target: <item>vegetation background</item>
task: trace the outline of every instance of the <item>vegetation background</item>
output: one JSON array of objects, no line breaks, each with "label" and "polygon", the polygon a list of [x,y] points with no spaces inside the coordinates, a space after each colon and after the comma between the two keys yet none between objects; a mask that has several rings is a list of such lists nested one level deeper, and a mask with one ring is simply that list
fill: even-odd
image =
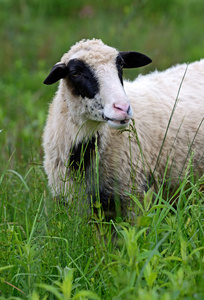
[{"label": "vegetation background", "polygon": [[[0,148],[1,152],[0,159],[0,299],[15,297],[19,299],[42,299],[48,295],[48,299],[113,299],[203,299],[204,265],[204,230],[203,195],[200,186],[203,179],[185,178],[180,187],[181,194],[176,194],[179,205],[176,210],[162,198],[162,190],[157,199],[160,205],[153,204],[152,209],[145,205],[138,208],[138,226],[112,224],[118,232],[117,242],[113,242],[108,224],[104,224],[103,219],[95,220],[99,225],[98,232],[94,223],[78,216],[74,207],[69,209],[56,206],[48,188],[42,165],[43,159],[41,140],[49,104],[58,86],[45,87],[42,83],[51,68],[74,43],[85,38],[100,38],[106,43],[123,51],[132,50],[143,52],[153,59],[153,64],[139,70],[125,71],[125,77],[132,79],[140,73],[146,73],[155,69],[162,70],[174,64],[198,60],[204,57],[204,39],[203,35],[204,21],[204,0],[129,0],[89,1],[77,0],[73,1],[59,0],[0,0]],[[190,181],[190,188],[185,188]]]}]

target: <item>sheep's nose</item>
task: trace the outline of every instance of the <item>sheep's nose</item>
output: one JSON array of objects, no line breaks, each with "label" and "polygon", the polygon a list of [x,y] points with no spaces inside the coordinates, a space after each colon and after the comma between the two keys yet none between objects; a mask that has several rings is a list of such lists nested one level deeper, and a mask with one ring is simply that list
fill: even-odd
[{"label": "sheep's nose", "polygon": [[115,107],[113,108],[124,112],[128,114],[129,115],[131,111],[131,108],[129,104],[117,104],[117,103],[113,105]]}]

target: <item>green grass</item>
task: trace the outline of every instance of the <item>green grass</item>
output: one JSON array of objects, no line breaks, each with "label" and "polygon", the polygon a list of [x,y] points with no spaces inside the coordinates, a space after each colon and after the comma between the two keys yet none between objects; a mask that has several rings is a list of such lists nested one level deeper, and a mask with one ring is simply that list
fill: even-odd
[{"label": "green grass", "polygon": [[[134,50],[144,52],[153,59],[153,64],[139,70],[126,71],[125,76],[132,79],[140,72],[145,73],[156,68],[162,69],[179,62],[189,62],[203,57],[204,42],[203,35],[203,20],[204,6],[202,0],[145,1],[111,0],[106,2],[90,1],[88,13],[84,8],[88,4],[84,1],[50,1],[24,0],[14,1],[0,0],[0,44],[0,67],[1,71],[0,90],[1,97],[0,106],[0,147],[1,151],[0,162],[0,299],[80,299],[137,299],[141,300],[150,299],[168,300],[177,299],[203,299],[204,295],[204,192],[202,188],[204,178],[196,179],[191,172],[184,178],[175,194],[173,199],[166,195],[162,184],[154,199],[149,192],[141,205],[135,195],[130,196],[137,204],[137,219],[135,225],[119,221],[106,223],[101,215],[97,218],[90,218],[78,213],[77,199],[68,207],[56,204],[53,200],[42,165],[43,157],[41,138],[46,118],[48,106],[56,90],[56,85],[46,88],[42,83],[52,66],[71,45],[82,38],[102,38],[104,42],[121,50]],[[176,198],[177,205],[172,204]],[[149,198],[152,202],[150,207]]]},{"label": "green grass", "polygon": [[[46,187],[38,187],[45,179],[40,166],[32,166],[29,173],[23,177],[19,174],[7,169],[2,179],[1,190],[1,257],[1,292],[6,296],[17,296],[24,300],[28,296],[32,299],[38,299],[37,294],[42,298],[49,292],[49,299],[70,299],[68,295],[72,295],[73,299],[91,299],[144,299],[202,299],[204,293],[202,284],[204,271],[203,258],[204,248],[203,219],[203,193],[200,187],[203,182],[202,178],[194,182],[190,175],[185,177],[180,187],[180,192],[175,192],[178,203],[176,208],[170,203],[170,199],[164,200],[162,196],[163,191],[161,187],[154,202],[150,207],[148,200],[138,206],[138,217],[135,226],[125,223],[107,223],[100,219],[90,219],[77,213],[77,208],[74,202],[69,208],[54,204]],[[116,232],[113,239],[111,226],[115,228]],[[133,195],[133,201],[137,202],[137,198]]]}]

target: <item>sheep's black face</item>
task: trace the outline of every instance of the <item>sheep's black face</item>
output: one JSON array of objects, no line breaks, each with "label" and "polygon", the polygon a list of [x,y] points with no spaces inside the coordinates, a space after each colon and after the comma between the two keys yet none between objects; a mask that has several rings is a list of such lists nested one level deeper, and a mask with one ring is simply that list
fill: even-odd
[{"label": "sheep's black face", "polygon": [[116,66],[118,71],[118,75],[122,85],[123,85],[123,71],[124,61],[121,56],[120,54],[119,54],[116,59]]},{"label": "sheep's black face", "polygon": [[63,56],[61,62],[55,65],[48,76],[44,81],[44,83],[49,85],[54,83],[61,79],[66,81],[61,83],[64,88],[63,92],[63,98],[66,87],[69,90],[66,99],[69,103],[70,113],[72,113],[79,123],[83,123],[89,120],[100,122],[106,122],[111,128],[120,129],[127,127],[132,117],[133,113],[128,96],[127,96],[123,87],[123,82],[122,73],[123,68],[133,68],[143,66],[151,62],[151,60],[146,56],[137,52],[119,52],[115,49],[99,43],[99,45],[97,44],[95,50],[90,47],[80,47],[76,45],[77,49],[75,53],[72,48],[70,51],[74,53],[70,57],[69,52]]},{"label": "sheep's black face", "polygon": [[[105,64],[103,63],[89,66],[86,62],[78,58],[71,59],[66,66],[67,70],[66,83],[67,81],[68,88],[74,97],[78,97],[83,99],[79,106],[81,110],[73,109],[74,114],[81,115],[82,120],[91,120],[99,122],[107,122],[109,126],[119,129],[126,127],[129,123],[132,116],[132,111],[127,97],[124,91],[123,86],[122,70],[124,62],[122,57],[119,52],[114,61],[114,59],[107,60]],[[72,102],[78,101],[77,99]]]},{"label": "sheep's black face", "polygon": [[[68,76],[69,80],[72,90],[73,94],[77,96],[82,96],[82,99],[86,97],[90,99],[95,97],[95,96],[99,91],[99,84],[98,80],[94,74],[92,70],[87,64],[82,61],[77,59],[72,59],[74,60],[70,60],[67,66],[68,72]],[[122,85],[123,85],[123,69],[124,61],[121,56],[120,54],[119,54],[116,59],[116,67],[118,71],[118,76]]]},{"label": "sheep's black face", "polygon": [[68,84],[70,89],[75,96],[80,96],[83,98],[87,98],[91,99],[95,97],[99,92],[99,84],[97,79],[94,75],[94,73],[88,65],[82,61],[77,59],[72,59],[74,60],[70,60],[67,66],[68,72]]}]

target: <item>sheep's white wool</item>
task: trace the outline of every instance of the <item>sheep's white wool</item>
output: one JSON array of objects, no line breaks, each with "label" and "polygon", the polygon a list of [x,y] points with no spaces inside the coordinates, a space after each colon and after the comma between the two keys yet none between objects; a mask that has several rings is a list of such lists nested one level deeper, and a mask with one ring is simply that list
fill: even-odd
[{"label": "sheep's white wool", "polygon": [[69,51],[63,55],[61,61],[67,63],[70,59],[79,58],[83,58],[83,60],[94,68],[98,66],[98,65],[105,64],[111,60],[113,60],[114,61],[118,53],[116,49],[106,45],[100,40],[96,39],[92,39],[94,40],[83,40],[73,45]]},{"label": "sheep's white wool", "polygon": [[[190,64],[177,65],[162,72],[157,71],[145,76],[140,76],[132,82],[124,80],[124,89],[118,78],[118,72],[115,65],[116,58],[119,52],[115,49],[105,45],[99,40],[83,40],[72,47],[62,58],[61,63],[67,63],[72,59],[80,59],[87,63],[97,76],[99,84],[99,91],[93,99],[76,96],[71,92],[66,78],[61,80],[58,90],[50,107],[46,126],[44,131],[43,142],[45,154],[44,166],[51,186],[55,195],[66,194],[72,185],[74,177],[71,167],[67,166],[71,151],[81,143],[94,137],[98,139],[100,187],[102,201],[108,201],[114,193],[119,195],[124,216],[127,212],[127,207],[131,204],[126,192],[136,192],[141,198],[150,186],[154,189],[156,181],[162,180],[168,159],[167,176],[171,177],[171,186],[173,187],[183,175],[192,153],[193,157],[192,163],[195,171],[200,175],[204,172],[204,127],[203,123],[204,111],[204,59]],[[110,120],[116,118],[113,125],[121,121],[122,112],[114,106],[128,107],[129,103],[132,110],[138,140],[134,137],[130,138],[128,131],[122,132],[109,126]],[[87,194],[93,193],[89,170],[86,174]],[[176,101],[175,112],[170,117]],[[171,120],[167,133],[166,132],[170,118]],[[166,133],[165,143],[162,142]]]}]

